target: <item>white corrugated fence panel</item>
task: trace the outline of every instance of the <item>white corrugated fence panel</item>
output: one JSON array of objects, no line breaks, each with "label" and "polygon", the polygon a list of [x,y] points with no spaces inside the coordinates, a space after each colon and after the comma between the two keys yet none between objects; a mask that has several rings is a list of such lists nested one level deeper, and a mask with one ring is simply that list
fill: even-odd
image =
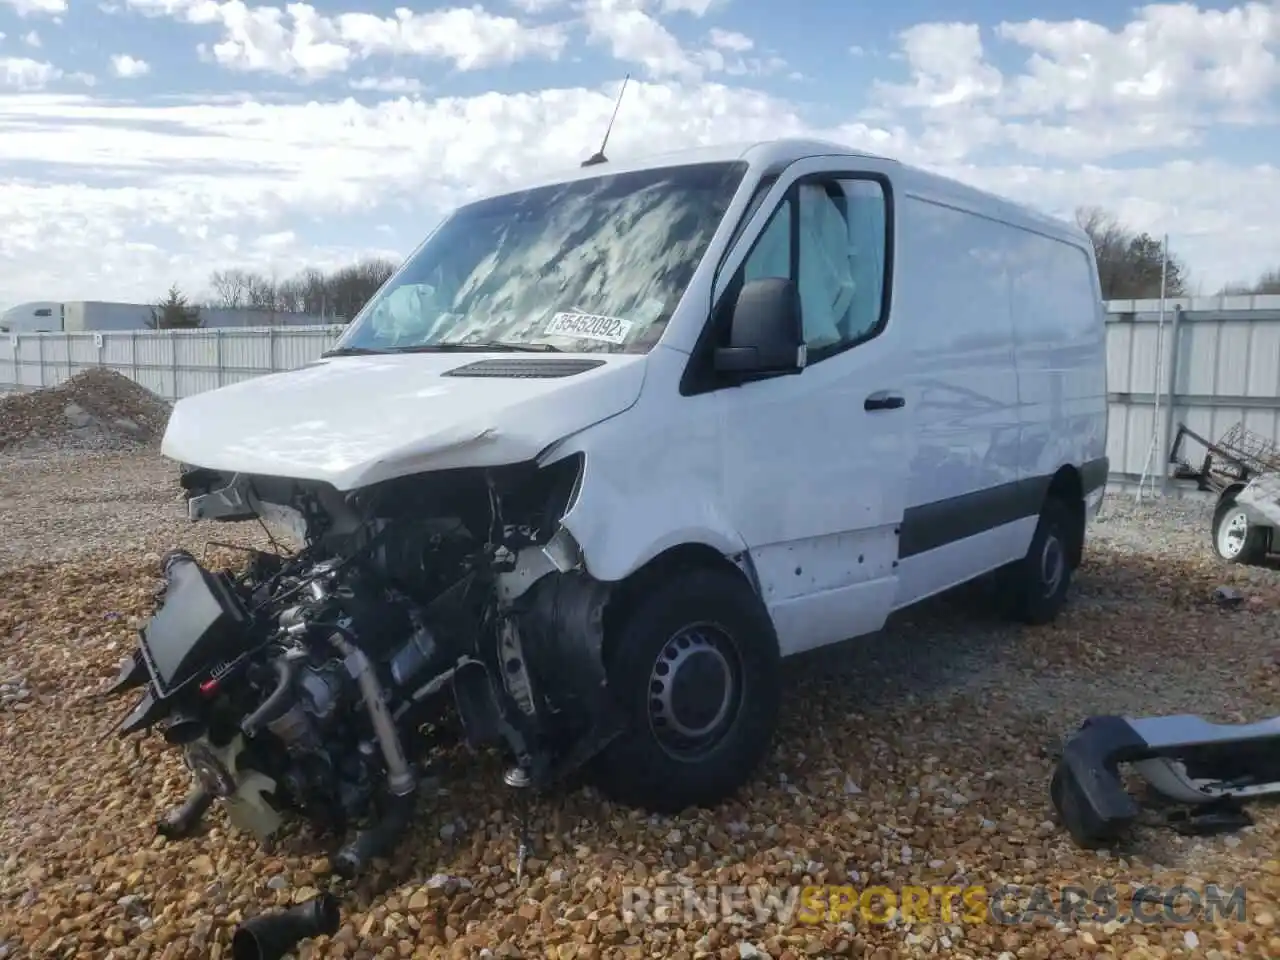
[{"label": "white corrugated fence panel", "polygon": [[102,334],[103,346],[100,355],[102,365],[128,375],[133,365],[133,341],[130,335],[117,332],[105,332]]},{"label": "white corrugated fence panel", "polygon": [[225,372],[225,382],[232,382],[245,378],[239,374],[247,373],[260,374],[271,370],[272,345],[269,332],[263,328],[225,329],[221,335],[222,365]]},{"label": "white corrugated fence panel", "polygon": [[[1162,325],[1158,300],[1116,301],[1107,304],[1107,378],[1111,398],[1108,428],[1108,450],[1114,482],[1136,478],[1149,468],[1158,478],[1165,471],[1164,426],[1170,407],[1166,391],[1177,326],[1176,372],[1172,424],[1182,423],[1212,441],[1239,422],[1269,439],[1280,440],[1280,296],[1237,297],[1185,298],[1167,301]],[[0,334],[0,387],[17,385],[25,389],[54,385],[81,370],[100,365],[114,369],[169,400],[310,363],[334,343],[344,328],[340,325],[309,326],[231,327],[175,331],[137,330],[19,335],[16,349],[10,336]],[[1186,311],[1175,320],[1175,305]]]}]

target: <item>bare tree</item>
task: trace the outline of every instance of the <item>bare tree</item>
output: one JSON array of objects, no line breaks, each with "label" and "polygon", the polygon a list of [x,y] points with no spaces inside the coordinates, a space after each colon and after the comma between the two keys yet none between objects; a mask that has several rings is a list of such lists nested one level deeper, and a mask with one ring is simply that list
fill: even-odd
[{"label": "bare tree", "polygon": [[361,261],[328,274],[316,268],[308,268],[281,282],[261,274],[242,270],[218,271],[211,275],[210,280],[215,305],[283,313],[304,314],[351,319],[395,271],[397,264],[387,259],[374,258]]},{"label": "bare tree", "polygon": [[248,287],[246,305],[250,309],[264,311],[274,311],[278,309],[278,294],[275,282],[271,278],[253,273]]},{"label": "bare tree", "polygon": [[355,316],[364,305],[395,271],[397,265],[387,260],[375,259],[365,261],[340,269],[330,276],[328,286],[333,313],[348,320]]},{"label": "bare tree", "polygon": [[248,304],[249,294],[254,282],[254,275],[242,269],[233,268],[212,273],[209,282],[213,294],[207,305],[214,308],[233,309],[242,309]]},{"label": "bare tree", "polygon": [[1272,268],[1262,273],[1254,283],[1230,283],[1226,285],[1219,291],[1219,295],[1251,295],[1280,294],[1280,268]]},{"label": "bare tree", "polygon": [[1160,297],[1162,269],[1166,271],[1165,290],[1168,296],[1184,296],[1188,288],[1188,271],[1183,261],[1170,251],[1166,265],[1163,242],[1145,233],[1135,233],[1123,225],[1110,213],[1099,207],[1081,207],[1076,212],[1076,223],[1089,235],[1094,247],[1103,299],[1139,299]]}]

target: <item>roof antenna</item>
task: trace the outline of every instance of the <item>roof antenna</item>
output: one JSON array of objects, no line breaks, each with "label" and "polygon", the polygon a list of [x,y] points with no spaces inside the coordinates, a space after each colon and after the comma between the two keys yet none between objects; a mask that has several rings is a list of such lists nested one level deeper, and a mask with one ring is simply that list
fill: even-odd
[{"label": "roof antenna", "polygon": [[616,119],[619,107],[629,79],[629,72],[624,76],[624,80],[615,104],[614,110],[608,125],[599,151],[598,151],[580,165],[584,168],[608,162],[604,152],[613,125]]}]

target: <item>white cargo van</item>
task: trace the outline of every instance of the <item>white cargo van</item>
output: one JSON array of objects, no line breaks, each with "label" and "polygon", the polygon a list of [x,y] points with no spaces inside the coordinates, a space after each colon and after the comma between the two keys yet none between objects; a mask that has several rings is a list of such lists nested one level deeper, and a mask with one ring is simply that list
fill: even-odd
[{"label": "white cargo van", "polygon": [[748,778],[770,742],[780,698],[779,658],[878,630],[892,612],[978,576],[996,571],[1018,616],[1037,624],[1058,614],[1108,476],[1104,317],[1092,246],[1081,229],[916,168],[821,142],[781,141],[586,167],[545,184],[469,203],[445,219],[378,292],[323,360],[179,401],[162,450],[186,466],[192,516],[289,518],[312,545],[309,561],[363,566],[420,605],[427,622],[441,596],[471,596],[437,627],[439,690],[447,679],[469,732],[506,743],[514,760],[509,783],[543,782],[586,762],[615,798],[659,810],[719,801]]}]

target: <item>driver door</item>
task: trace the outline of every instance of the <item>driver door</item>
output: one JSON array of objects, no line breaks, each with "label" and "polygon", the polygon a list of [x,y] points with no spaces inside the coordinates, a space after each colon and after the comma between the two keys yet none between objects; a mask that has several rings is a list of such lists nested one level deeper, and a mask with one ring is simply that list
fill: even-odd
[{"label": "driver door", "polygon": [[790,276],[799,286],[807,352],[804,371],[726,388],[721,409],[721,451],[726,511],[745,540],[785,655],[881,629],[896,601],[899,529],[903,515],[912,432],[912,405],[899,346],[902,336],[891,317],[893,268],[892,180],[859,158],[848,158],[850,166],[831,168],[837,157],[799,162],[771,189],[716,280],[717,303],[740,282],[761,277]]}]

